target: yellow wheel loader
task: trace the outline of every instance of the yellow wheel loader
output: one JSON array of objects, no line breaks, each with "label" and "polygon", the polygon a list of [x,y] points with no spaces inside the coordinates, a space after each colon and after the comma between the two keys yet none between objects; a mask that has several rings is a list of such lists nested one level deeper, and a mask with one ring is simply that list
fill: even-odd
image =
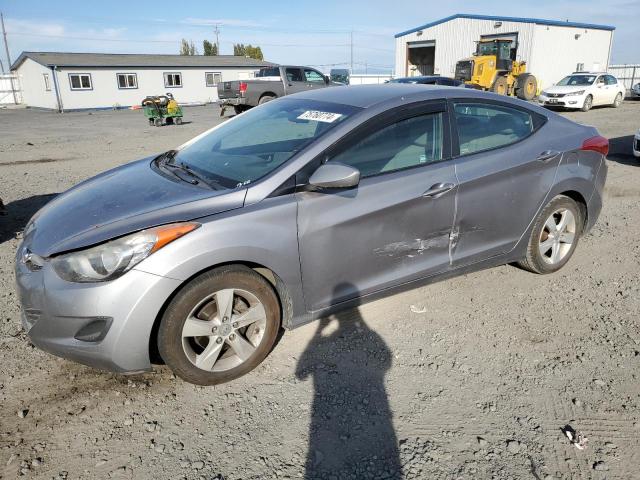
[{"label": "yellow wheel loader", "polygon": [[481,40],[477,42],[477,48],[473,57],[458,61],[456,65],[455,78],[479,89],[491,91],[504,95],[516,96],[524,100],[531,100],[537,95],[537,79],[531,74],[526,72],[526,62],[516,60],[517,45],[510,39],[492,38],[494,39]]}]

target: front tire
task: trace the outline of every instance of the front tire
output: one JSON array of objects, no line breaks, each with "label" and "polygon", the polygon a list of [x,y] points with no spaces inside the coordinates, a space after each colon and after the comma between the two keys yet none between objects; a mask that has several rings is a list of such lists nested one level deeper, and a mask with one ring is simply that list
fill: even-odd
[{"label": "front tire", "polygon": [[498,76],[495,80],[491,88],[491,91],[500,95],[507,95],[508,91],[508,83],[506,78],[502,76]]},{"label": "front tire", "polygon": [[567,263],[573,254],[581,235],[584,222],[580,207],[574,200],[563,195],[559,195],[550,201],[538,216],[532,229],[525,258],[517,263],[523,268],[537,274],[546,274],[556,272]]},{"label": "front tire", "polygon": [[588,95],[585,99],[583,105],[581,109],[581,111],[586,112],[590,110],[592,108],[593,104],[593,99],[592,95]]},{"label": "front tire", "polygon": [[281,325],[280,305],[273,287],[264,277],[249,268],[237,265],[221,267],[199,275],[182,288],[170,303],[162,318],[158,334],[158,348],[162,358],[175,374],[187,382],[200,385],[215,385],[233,380],[250,372],[264,360],[275,344]]}]

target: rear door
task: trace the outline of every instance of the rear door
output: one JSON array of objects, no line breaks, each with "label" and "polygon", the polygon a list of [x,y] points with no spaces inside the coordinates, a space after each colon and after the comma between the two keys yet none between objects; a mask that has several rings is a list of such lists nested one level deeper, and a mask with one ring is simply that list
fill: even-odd
[{"label": "rear door", "polygon": [[609,103],[608,95],[608,87],[606,84],[605,76],[601,75],[596,78],[594,83],[595,87],[591,89],[593,97],[593,105],[603,105]]},{"label": "rear door", "polygon": [[[366,127],[350,136],[329,152],[323,160],[351,165],[360,170],[362,180],[356,188],[345,190],[303,191],[297,193],[299,248],[305,300],[311,311],[449,269],[449,243],[455,205],[455,172],[450,157],[449,129],[445,102],[407,106],[382,119],[371,120]],[[319,163],[303,174],[309,176]]]},{"label": "rear door", "polygon": [[562,154],[547,149],[547,143],[539,141],[538,135],[546,122],[545,117],[527,109],[495,101],[461,99],[451,101],[450,106],[454,126],[454,154],[459,154],[454,160],[458,184],[457,206],[454,230],[452,234],[452,261],[454,266],[470,264],[511,250],[526,230],[552,186]]},{"label": "rear door", "polygon": [[285,77],[283,80],[285,84],[285,91],[287,95],[296,93],[308,90],[307,83],[305,79],[301,68],[293,67],[285,67]]}]

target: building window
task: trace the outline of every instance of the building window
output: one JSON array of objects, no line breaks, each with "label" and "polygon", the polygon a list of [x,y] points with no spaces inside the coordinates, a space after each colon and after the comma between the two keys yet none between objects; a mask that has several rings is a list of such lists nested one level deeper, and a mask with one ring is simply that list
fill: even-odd
[{"label": "building window", "polygon": [[89,74],[69,74],[69,81],[71,90],[91,90],[92,86],[91,75]]},{"label": "building window", "polygon": [[576,71],[579,72],[583,72],[584,70],[584,63],[577,63],[576,67]]},{"label": "building window", "polygon": [[126,74],[117,74],[117,83],[119,89],[138,89],[137,80],[137,74],[133,73],[128,73]]},{"label": "building window", "polygon": [[45,89],[45,91],[51,91],[50,81],[49,74],[43,74],[44,83]]},{"label": "building window", "polygon": [[173,88],[182,87],[182,82],[181,73],[177,72],[165,72],[164,75],[164,82],[166,88]]},{"label": "building window", "polygon": [[207,72],[205,73],[206,85],[208,87],[215,87],[219,83],[222,81],[220,72]]}]

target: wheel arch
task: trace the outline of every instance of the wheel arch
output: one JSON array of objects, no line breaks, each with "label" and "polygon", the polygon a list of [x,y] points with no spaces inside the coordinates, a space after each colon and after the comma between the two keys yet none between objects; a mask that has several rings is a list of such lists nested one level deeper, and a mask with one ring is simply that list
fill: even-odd
[{"label": "wheel arch", "polygon": [[587,200],[585,199],[584,195],[577,190],[567,190],[562,192],[557,195],[563,195],[570,198],[575,201],[578,205],[580,209],[582,217],[583,230],[588,224],[588,220],[589,216]]},{"label": "wheel arch", "polygon": [[228,261],[208,266],[196,272],[182,282],[167,298],[158,312],[154,320],[148,342],[148,350],[151,363],[162,364],[164,363],[158,351],[157,338],[160,325],[163,316],[170,303],[181,290],[186,285],[199,275],[220,267],[237,265],[248,267],[266,279],[274,288],[280,307],[281,312],[282,326],[287,329],[292,327],[293,311],[293,302],[291,292],[285,283],[281,278],[273,269],[259,263],[243,260],[237,261]]},{"label": "wheel arch", "polygon": [[259,97],[258,101],[259,101],[266,96],[275,97],[273,98],[278,98],[278,96],[275,92],[267,91],[268,92],[263,92]]}]

